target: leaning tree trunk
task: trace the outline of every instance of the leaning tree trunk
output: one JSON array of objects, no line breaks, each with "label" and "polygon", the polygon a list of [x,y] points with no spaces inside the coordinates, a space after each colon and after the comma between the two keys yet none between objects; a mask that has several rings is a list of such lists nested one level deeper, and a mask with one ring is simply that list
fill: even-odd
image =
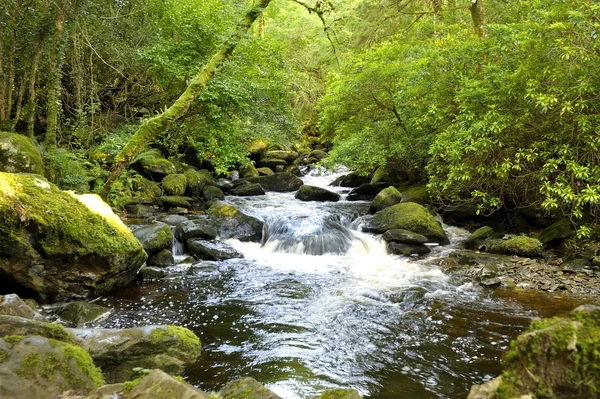
[{"label": "leaning tree trunk", "polygon": [[272,0],[258,0],[249,12],[239,21],[235,31],[211,59],[194,78],[180,97],[164,112],[144,122],[138,129],[125,146],[115,158],[115,167],[112,174],[107,180],[103,189],[102,198],[107,199],[112,184],[120,175],[126,166],[156,137],[167,130],[173,122],[185,115],[192,103],[203,91],[216,71],[231,55],[236,46],[247,33],[254,22],[263,12]]},{"label": "leaning tree trunk", "polygon": [[60,107],[61,82],[62,66],[64,58],[63,38],[65,18],[65,12],[64,5],[62,0],[57,0],[57,13],[55,23],[55,38],[54,42],[57,48],[51,50],[54,54],[51,55],[49,65],[49,82],[47,96],[47,122],[45,140],[45,146],[51,150],[56,148],[57,142],[58,118]]},{"label": "leaning tree trunk", "polygon": [[469,8],[471,15],[473,23],[475,33],[482,39],[486,37],[487,33],[485,22],[485,17],[483,7],[483,0],[471,0],[471,4]]}]

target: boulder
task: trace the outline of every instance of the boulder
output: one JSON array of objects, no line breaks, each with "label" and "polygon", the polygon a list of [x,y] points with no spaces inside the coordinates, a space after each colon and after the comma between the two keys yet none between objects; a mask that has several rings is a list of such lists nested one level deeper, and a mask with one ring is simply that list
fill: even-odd
[{"label": "boulder", "polygon": [[350,187],[358,187],[363,184],[368,184],[370,181],[370,177],[366,176],[361,176],[354,172],[341,176],[336,179],[330,184],[331,186]]},{"label": "boulder", "polygon": [[382,237],[386,242],[394,242],[401,243],[418,245],[422,245],[428,242],[428,238],[423,235],[412,232],[407,230],[401,229],[393,229],[385,232]]},{"label": "boulder", "polygon": [[232,238],[238,239],[241,241],[250,241],[259,242],[261,241],[264,222],[254,217],[246,215],[233,206],[222,201],[215,201],[207,211],[217,227],[219,237],[223,239]]},{"label": "boulder", "polygon": [[252,378],[246,377],[231,382],[226,385],[218,392],[222,399],[281,399],[280,397]]},{"label": "boulder", "polygon": [[269,147],[269,143],[267,140],[263,139],[258,139],[253,141],[248,145],[247,149],[253,159],[257,159],[263,156],[267,151]]},{"label": "boulder", "polygon": [[38,336],[4,336],[0,341],[0,392],[3,399],[21,399],[25,398],[46,399],[55,399],[64,391],[71,390],[85,394],[104,384],[104,380],[100,371],[94,364],[89,354],[83,349],[74,345]]},{"label": "boulder", "polygon": [[35,335],[69,343],[74,343],[72,335],[62,326],[58,324],[24,318],[25,317],[0,315],[0,337],[11,336],[9,335],[26,336]]},{"label": "boulder", "polygon": [[252,196],[265,195],[265,191],[261,185],[256,183],[245,182],[248,184],[240,184],[231,189],[230,192],[231,195],[242,196]]},{"label": "boulder", "polygon": [[152,156],[153,157],[145,157],[136,162],[139,166],[138,170],[145,176],[149,178],[154,181],[161,181],[168,175],[177,173],[176,166],[175,168],[174,164],[166,159]]},{"label": "boulder", "polygon": [[402,197],[401,202],[413,202],[418,203],[422,205],[428,204],[430,200],[428,192],[426,186],[414,186],[406,189],[402,191]]},{"label": "boulder", "polygon": [[393,183],[394,180],[391,175],[385,167],[379,167],[374,173],[371,178],[370,183],[373,184],[381,183],[386,182],[389,187],[389,183]]},{"label": "boulder", "polygon": [[132,180],[132,187],[137,196],[152,199],[158,197],[162,195],[162,191],[161,187],[158,183],[149,180],[141,176],[139,176]]},{"label": "boulder", "polygon": [[285,160],[279,159],[272,159],[266,158],[259,160],[256,164],[256,166],[261,168],[264,167],[268,168],[272,170],[277,171],[278,167],[283,167],[284,169],[287,164]]},{"label": "boulder", "polygon": [[217,230],[213,222],[206,218],[201,219],[189,220],[184,222],[177,225],[175,231],[175,235],[178,240],[183,242],[191,238],[212,239],[216,238],[217,234]]},{"label": "boulder", "polygon": [[140,367],[149,369],[158,368],[172,374],[181,374],[186,366],[195,362],[200,355],[201,347],[199,338],[192,332],[186,328],[174,326],[147,326],[138,328],[118,329],[69,329],[77,343],[87,350],[94,360],[95,364],[101,368],[108,383],[128,381],[134,374],[133,368]]},{"label": "boulder", "polygon": [[299,155],[297,152],[293,151],[275,150],[270,150],[272,151],[267,151],[264,157],[264,158],[271,159],[277,159],[284,160],[287,164],[291,164],[292,163],[297,159]]},{"label": "boulder", "polygon": [[443,244],[448,244],[449,240],[441,225],[423,206],[410,202],[393,205],[378,212],[363,226],[363,231],[380,234],[393,229],[402,229],[417,233],[427,237],[428,241]]},{"label": "boulder", "polygon": [[215,186],[209,185],[208,185],[203,188],[202,193],[203,198],[207,201],[216,200],[223,200],[225,197],[223,191],[219,188]]},{"label": "boulder", "polygon": [[166,215],[158,218],[158,221],[162,222],[170,226],[176,226],[182,223],[186,222],[190,220],[190,218],[185,216],[179,215]]},{"label": "boulder", "polygon": [[255,177],[244,179],[251,183],[259,183],[265,191],[283,192],[289,192],[298,190],[303,184],[302,180],[298,177],[288,172],[284,172],[278,173],[272,175]]},{"label": "boulder", "polygon": [[177,207],[189,209],[192,209],[191,201],[191,197],[181,196],[161,196],[156,199],[159,205],[166,209]]},{"label": "boulder", "polygon": [[169,266],[175,263],[173,255],[170,250],[166,249],[162,249],[162,250],[150,255],[147,261],[147,265],[152,266],[161,267],[161,268]]},{"label": "boulder", "polygon": [[337,389],[330,389],[324,392],[314,399],[361,399],[361,397],[357,390],[351,389],[335,388]]},{"label": "boulder", "polygon": [[389,186],[378,193],[375,197],[369,209],[369,213],[373,214],[383,209],[401,202],[403,196],[394,186]]},{"label": "boulder", "polygon": [[139,381],[127,395],[127,399],[210,399],[208,395],[181,381],[158,369],[155,369]]},{"label": "boulder", "polygon": [[111,311],[111,309],[99,305],[81,301],[68,303],[57,310],[56,313],[69,327],[82,327],[98,320],[108,315]]},{"label": "boulder", "polygon": [[38,150],[26,136],[20,134],[5,132],[0,132],[0,171],[12,173],[31,173],[44,175],[44,166],[41,154]]},{"label": "boulder", "polygon": [[410,256],[413,255],[424,255],[428,254],[432,251],[428,246],[422,245],[401,243],[399,242],[388,242],[387,247],[388,253],[398,255]]},{"label": "boulder", "polygon": [[255,177],[259,176],[259,173],[255,166],[251,164],[246,165],[242,166],[239,169],[239,178]]},{"label": "boulder", "polygon": [[7,295],[0,295],[0,315],[16,316],[23,317],[28,319],[41,320],[45,320],[44,316],[39,313],[22,300],[18,295],[14,294],[9,294]]},{"label": "boulder", "polygon": [[147,258],[142,246],[132,233],[102,200],[96,195],[78,195],[60,190],[37,175],[0,173],[0,281],[11,285],[13,290],[19,287],[28,290],[41,302],[52,302],[69,299],[84,299],[102,295],[133,280],[139,268]]},{"label": "boulder", "polygon": [[156,207],[140,204],[131,204],[124,206],[129,216],[133,217],[142,218],[149,218],[157,213],[157,209]]},{"label": "boulder", "polygon": [[187,187],[187,177],[183,174],[170,174],[163,179],[161,183],[164,191],[167,195],[174,196],[182,196],[185,194]]},{"label": "boulder", "polygon": [[257,172],[258,170],[259,176],[265,176],[272,175],[275,173],[270,168],[266,167],[256,168]]},{"label": "boulder", "polygon": [[329,156],[325,151],[319,150],[314,150],[309,153],[308,157],[311,158],[316,159],[314,160],[320,161],[328,157]]},{"label": "boulder", "polygon": [[570,237],[573,233],[572,227],[571,223],[569,219],[562,219],[543,230],[540,235],[539,240],[543,245],[546,245],[551,247],[555,247],[559,245],[566,239]]},{"label": "boulder", "polygon": [[540,241],[536,239],[524,236],[519,236],[504,240],[488,240],[484,245],[486,251],[490,253],[506,255],[515,255],[527,257],[538,257],[542,256],[542,245]]},{"label": "boulder", "polygon": [[171,248],[173,238],[173,234],[170,227],[164,223],[156,221],[148,225],[143,226],[133,231],[133,233],[140,242],[147,253],[152,253],[167,248]]},{"label": "boulder", "polygon": [[148,281],[159,280],[165,278],[169,276],[169,272],[165,270],[160,268],[146,266],[141,268],[138,274],[138,279],[141,281]]},{"label": "boulder", "polygon": [[303,176],[303,172],[302,171],[297,165],[293,164],[284,169],[286,170],[284,171],[295,175],[299,177]]},{"label": "boulder", "polygon": [[483,226],[471,234],[466,240],[464,244],[465,249],[479,249],[479,248],[485,240],[493,236],[495,233],[494,229],[488,226]]},{"label": "boulder", "polygon": [[237,258],[243,258],[244,255],[225,243],[218,241],[210,241],[198,239],[189,239],[186,243],[190,251],[200,259],[205,260],[212,260],[216,261]]},{"label": "boulder", "polygon": [[369,201],[374,199],[377,194],[386,188],[389,187],[389,183],[378,183],[376,184],[364,183],[350,191],[347,197],[348,201],[368,200]]},{"label": "boulder", "polygon": [[184,172],[184,174],[187,180],[187,187],[186,194],[191,197],[200,197],[205,186],[210,185],[214,185],[215,183],[214,179],[208,170],[203,169],[199,171],[193,169],[189,169]]},{"label": "boulder", "polygon": [[327,201],[336,202],[340,200],[340,195],[336,193],[323,188],[314,186],[306,185],[302,185],[295,194],[295,198],[304,201],[318,201],[323,202]]}]

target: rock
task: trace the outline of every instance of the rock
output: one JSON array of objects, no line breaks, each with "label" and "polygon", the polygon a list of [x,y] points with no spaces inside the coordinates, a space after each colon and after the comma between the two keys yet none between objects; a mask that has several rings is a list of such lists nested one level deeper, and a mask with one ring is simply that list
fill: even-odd
[{"label": "rock", "polygon": [[492,380],[480,385],[474,385],[472,386],[467,399],[494,399],[496,398],[495,394],[502,380],[501,376]]},{"label": "rock", "polygon": [[413,202],[418,203],[423,205],[428,204],[430,200],[429,195],[425,186],[414,186],[409,188],[402,191],[402,198],[401,202]]},{"label": "rock", "polygon": [[490,253],[508,255],[515,255],[527,257],[540,257],[542,254],[542,245],[540,241],[536,239],[524,236],[519,236],[504,240],[490,240],[485,243],[485,250]]},{"label": "rock", "polygon": [[225,385],[219,392],[222,399],[281,399],[280,397],[252,378],[246,377],[231,382]]},{"label": "rock", "polygon": [[560,245],[566,238],[570,237],[573,233],[571,223],[569,219],[563,219],[548,227],[541,232],[539,240],[543,245],[547,245],[553,247]]},{"label": "rock", "polygon": [[251,177],[255,177],[259,176],[259,172],[254,165],[250,164],[242,166],[239,169],[239,177],[242,178]]},{"label": "rock", "polygon": [[198,171],[194,169],[189,169],[184,172],[184,174],[187,180],[187,186],[186,195],[193,197],[200,197],[205,186],[210,185],[214,185],[215,182],[212,176],[208,170],[202,170]]},{"label": "rock", "polygon": [[394,186],[389,186],[378,193],[375,197],[369,209],[369,213],[373,214],[383,209],[401,202],[403,196]]},{"label": "rock", "polygon": [[600,352],[600,309],[596,307],[587,307],[570,314],[568,318],[556,318],[532,321],[530,328],[511,343],[511,349],[505,356],[503,377],[498,385],[493,397],[517,398],[525,396],[551,398],[593,398],[598,396],[598,387],[600,383],[600,364],[597,357]]},{"label": "rock", "polygon": [[171,248],[173,240],[173,234],[170,227],[164,223],[156,221],[148,225],[143,226],[133,231],[133,233],[140,242],[147,253],[151,253],[156,252],[162,249]]},{"label": "rock", "polygon": [[600,267],[600,256],[595,256],[592,260],[591,262],[592,266],[599,267]]},{"label": "rock", "polygon": [[302,185],[295,194],[295,198],[304,201],[318,201],[323,202],[327,201],[336,202],[340,200],[340,195],[336,193],[320,187],[306,185]]},{"label": "rock", "polygon": [[363,228],[363,231],[380,234],[393,229],[402,229],[424,235],[430,242],[434,242],[446,245],[449,241],[439,222],[422,206],[415,203],[409,202],[407,203],[400,203],[384,209],[376,213],[371,220],[367,222]]},{"label": "rock", "polygon": [[294,162],[298,157],[298,153],[294,151],[272,150],[271,151],[267,151],[265,155],[265,158],[270,159],[279,159],[283,160],[287,163],[290,164]]},{"label": "rock", "polygon": [[[122,397],[125,387],[123,383],[119,383],[117,384],[112,384],[104,385],[96,389],[83,399],[114,399]],[[61,397],[57,399],[77,399],[76,397],[72,397],[67,390]]]},{"label": "rock", "polygon": [[232,182],[230,180],[222,178],[219,178],[215,183],[215,185],[225,192],[229,192],[234,186]]},{"label": "rock", "polygon": [[464,244],[465,249],[478,249],[483,242],[485,240],[493,236],[495,232],[494,229],[488,226],[483,226],[471,234],[466,240]]},{"label": "rock", "polygon": [[401,229],[393,229],[385,232],[382,237],[386,242],[395,242],[409,244],[421,245],[427,243],[428,239],[423,235],[411,232],[407,230]]},{"label": "rock", "polygon": [[482,218],[478,213],[477,205],[468,203],[466,204],[448,206],[444,207],[441,213],[443,219],[446,223],[450,223],[454,225],[464,225],[465,222],[474,221],[478,220]]},{"label": "rock", "polygon": [[263,156],[267,151],[269,147],[269,143],[267,140],[263,139],[258,139],[253,141],[248,145],[247,149],[253,159],[257,159]]},{"label": "rock", "polygon": [[389,186],[389,184],[385,183],[379,183],[374,185],[369,183],[365,183],[354,189],[350,191],[347,198],[349,201],[364,200],[373,200],[377,194]]},{"label": "rock", "polygon": [[214,261],[231,259],[236,258],[243,258],[244,255],[228,245],[219,241],[210,241],[198,239],[189,239],[186,243],[189,250],[203,260],[214,260]]},{"label": "rock", "polygon": [[12,173],[31,173],[44,175],[44,166],[41,154],[28,138],[20,134],[5,132],[0,132],[0,171]]},{"label": "rock", "polygon": [[159,369],[155,369],[149,374],[142,378],[128,394],[127,399],[209,399],[209,395],[202,392],[187,384],[176,379]]},{"label": "rock", "polygon": [[284,171],[295,175],[299,177],[303,176],[303,172],[301,170],[297,165],[294,164],[289,166]]},{"label": "rock", "polygon": [[173,255],[170,250],[166,249],[162,249],[162,250],[150,255],[147,261],[147,265],[152,266],[163,268],[174,264],[175,263]]},{"label": "rock", "polygon": [[277,173],[273,175],[256,177],[245,179],[251,183],[257,183],[261,185],[265,191],[284,192],[289,192],[298,190],[303,184],[302,180],[298,177],[290,173],[285,172],[281,173]]},{"label": "rock", "polygon": [[159,184],[153,181],[151,181],[141,176],[136,177],[138,178],[133,179],[132,184],[133,189],[137,196],[145,198],[153,199],[162,195],[162,190]]},{"label": "rock", "polygon": [[336,389],[330,389],[324,392],[314,399],[361,399],[360,395],[357,390],[351,389],[346,389],[338,388]]},{"label": "rock", "polygon": [[414,255],[424,255],[428,254],[432,251],[428,246],[422,245],[408,244],[396,242],[388,242],[387,247],[388,253],[407,256]]},{"label": "rock", "polygon": [[161,196],[156,199],[159,204],[164,208],[167,209],[175,207],[179,207],[188,209],[192,209],[191,201],[191,197],[179,196]]},{"label": "rock", "polygon": [[374,184],[381,183],[387,183],[386,186],[389,186],[389,183],[393,183],[395,179],[394,179],[389,171],[384,167],[379,167],[374,173],[371,178],[370,183],[374,185]]},{"label": "rock", "polygon": [[265,167],[275,171],[280,167],[286,168],[285,167],[287,164],[285,160],[279,159],[271,159],[265,158],[260,160],[256,163],[257,168],[258,167]]},{"label": "rock", "polygon": [[205,186],[202,191],[202,195],[203,197],[206,201],[215,200],[223,200],[225,197],[223,191],[219,188],[215,186]]},{"label": "rock", "polygon": [[158,210],[154,207],[140,204],[130,204],[125,206],[125,208],[128,214],[133,217],[143,218],[147,218],[152,216],[156,214]]},{"label": "rock", "polygon": [[42,321],[46,318],[39,313],[22,300],[18,295],[14,294],[9,294],[7,295],[0,295],[0,315],[15,316]]},{"label": "rock", "polygon": [[257,172],[258,170],[259,176],[266,176],[273,175],[274,173],[270,168],[266,167],[256,168]]},{"label": "rock", "polygon": [[70,390],[86,394],[105,383],[100,371],[94,364],[89,354],[83,349],[74,345],[38,336],[24,337],[23,336],[4,336],[0,341],[0,392],[3,399],[21,399],[25,398],[46,399],[56,399],[63,391]]},{"label": "rock", "polygon": [[61,319],[66,322],[69,327],[81,327],[98,320],[108,315],[111,311],[111,309],[98,305],[86,302],[78,301],[69,303],[58,309],[56,312]]},{"label": "rock", "polygon": [[180,215],[166,215],[158,218],[157,220],[166,224],[170,226],[176,226],[182,223],[186,222],[190,220],[189,217],[184,216]]},{"label": "rock", "polygon": [[41,302],[52,302],[70,299],[83,299],[102,295],[133,280],[137,271],[147,257],[140,243],[131,232],[103,201],[96,195],[76,195],[59,189],[36,175],[0,173],[0,254],[0,283],[10,284],[13,290],[19,287],[31,290]]},{"label": "rock", "polygon": [[261,241],[264,222],[254,217],[246,215],[233,206],[221,201],[217,201],[211,205],[207,212],[217,227],[218,234],[222,239],[233,238],[243,241],[250,241],[259,242]]},{"label": "rock", "polygon": [[187,187],[187,177],[183,174],[170,174],[163,179],[161,184],[166,194],[170,196],[182,196],[185,194]]},{"label": "rock", "polygon": [[487,279],[495,277],[499,274],[499,269],[497,265],[491,262],[484,265],[484,266],[480,271],[478,275],[479,278],[483,279]]},{"label": "rock", "polygon": [[165,278],[169,276],[169,272],[163,269],[159,268],[145,266],[140,269],[139,273],[139,277],[142,281],[146,281],[159,280]]},{"label": "rock", "polygon": [[163,158],[157,157],[145,157],[136,162],[139,165],[139,169],[142,174],[154,181],[161,181],[168,175],[177,173],[176,167],[169,161]]},{"label": "rock", "polygon": [[370,181],[370,177],[366,176],[361,176],[354,172],[341,176],[333,181],[330,185],[332,186],[349,187],[358,187],[363,184],[368,184]]},{"label": "rock", "polygon": [[73,343],[74,341],[72,335],[62,326],[58,324],[37,320],[28,319],[23,317],[15,316],[0,315],[0,337],[12,335],[23,336],[35,335],[69,343]]},{"label": "rock", "polygon": [[318,161],[320,161],[328,157],[329,156],[325,151],[319,150],[312,150],[308,156],[310,158],[312,158]]},{"label": "rock", "polygon": [[236,186],[230,190],[230,194],[238,196],[250,196],[265,195],[265,192],[261,185],[257,183],[253,183],[245,182],[248,184],[241,184]]},{"label": "rock", "polygon": [[73,335],[76,342],[88,351],[94,360],[95,364],[101,368],[108,383],[128,381],[134,375],[133,368],[140,367],[149,369],[158,368],[172,374],[181,374],[186,366],[195,362],[200,355],[201,347],[199,338],[187,328],[173,326],[147,326],[138,328],[118,329],[68,329]]},{"label": "rock", "polygon": [[217,230],[212,221],[208,219],[204,218],[203,219],[189,220],[178,225],[175,230],[175,235],[178,240],[183,242],[191,238],[212,239],[216,238],[217,234]]}]

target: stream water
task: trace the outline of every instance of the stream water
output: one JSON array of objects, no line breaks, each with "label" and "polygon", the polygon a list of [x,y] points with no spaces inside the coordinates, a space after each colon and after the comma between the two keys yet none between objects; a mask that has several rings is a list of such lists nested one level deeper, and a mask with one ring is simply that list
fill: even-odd
[{"label": "stream water", "polygon": [[[112,315],[97,326],[122,328],[150,324],[175,324],[191,328],[203,341],[203,356],[185,373],[186,380],[204,390],[217,390],[231,380],[245,376],[252,376],[286,399],[312,397],[329,387],[348,387],[357,389],[365,398],[465,398],[471,385],[496,377],[501,371],[500,360],[511,339],[528,326],[532,317],[564,314],[577,304],[553,300],[546,295],[486,290],[469,282],[455,281],[442,273],[431,261],[436,257],[445,256],[468,235],[464,230],[445,226],[452,242],[451,246],[433,248],[432,254],[423,259],[387,255],[383,241],[358,231],[369,203],[341,201],[337,203],[301,202],[293,198],[293,193],[270,193],[265,196],[226,198],[244,212],[260,218],[266,222],[263,244],[226,241],[243,253],[246,258],[217,262],[204,262],[172,268],[172,277],[165,280],[126,287],[113,297],[102,298],[103,304],[115,309]],[[307,176],[305,183],[325,187],[334,177]]]}]

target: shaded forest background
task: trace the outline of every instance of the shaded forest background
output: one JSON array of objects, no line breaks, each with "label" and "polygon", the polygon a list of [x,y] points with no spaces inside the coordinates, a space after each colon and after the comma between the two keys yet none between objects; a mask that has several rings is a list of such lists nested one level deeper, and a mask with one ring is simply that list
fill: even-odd
[{"label": "shaded forest background", "polygon": [[[249,162],[249,145],[259,139],[274,148],[323,148],[330,151],[325,165],[343,164],[365,175],[382,167],[415,183],[427,183],[430,194],[442,203],[471,203],[482,214],[520,210],[569,216],[581,237],[597,235],[600,192],[600,5],[596,1],[414,0],[273,0],[264,14],[187,113],[153,143],[165,156],[222,174]],[[100,192],[117,155],[143,120],[161,112],[181,94],[189,82],[228,37],[232,26],[252,7],[252,1],[226,0],[16,0],[0,2],[0,130],[26,134],[43,146],[49,178],[66,190]],[[133,169],[126,171],[112,189],[112,199],[130,194],[138,177]]]}]

